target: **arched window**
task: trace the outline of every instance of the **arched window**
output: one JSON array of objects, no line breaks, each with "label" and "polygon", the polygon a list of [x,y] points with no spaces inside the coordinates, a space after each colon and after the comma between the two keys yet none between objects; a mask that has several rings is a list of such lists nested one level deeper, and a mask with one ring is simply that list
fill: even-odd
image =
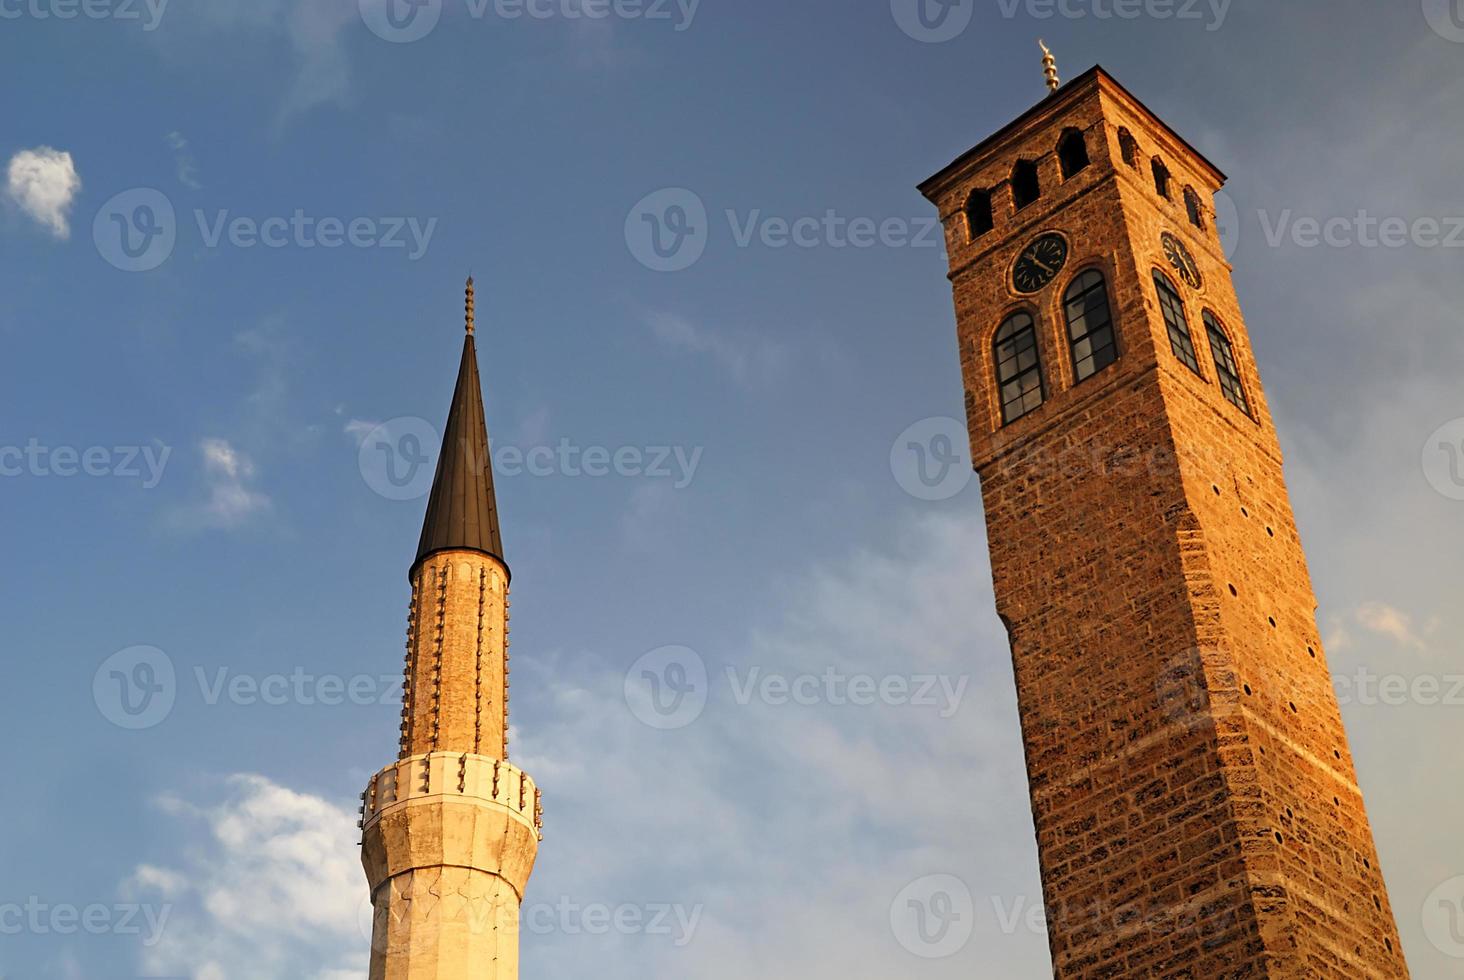
[{"label": "arched window", "polygon": [[1009,423],[1038,408],[1043,402],[1045,396],[1034,320],[1031,314],[1019,311],[1003,322],[996,333],[993,347],[996,366],[996,376],[1002,408],[1002,423]]},{"label": "arched window", "polygon": [[1217,319],[1209,310],[1204,310],[1202,316],[1215,364],[1221,390],[1227,400],[1250,416],[1250,410],[1243,383],[1240,377],[1237,362],[1228,336]]},{"label": "arched window", "polygon": [[1194,372],[1202,377],[1180,295],[1169,278],[1157,269],[1153,274],[1160,305],[1174,355]]},{"label": "arched window", "polygon": [[1170,174],[1167,168],[1159,158],[1155,157],[1152,161],[1152,168],[1156,191],[1163,198],[1170,199],[1171,195],[1170,188]]},{"label": "arched window", "polygon": [[1017,211],[1040,199],[1041,191],[1036,162],[1021,160],[1015,164],[1011,178],[1014,205]]},{"label": "arched window", "polygon": [[1062,177],[1065,181],[1087,167],[1090,161],[1083,132],[1075,128],[1069,128],[1064,131],[1059,141],[1057,150]]},{"label": "arched window", "polygon": [[1125,128],[1121,128],[1118,135],[1122,158],[1125,164],[1137,169],[1139,165],[1139,150],[1137,142],[1129,131]]},{"label": "arched window", "polygon": [[1189,220],[1196,228],[1205,229],[1203,213],[1199,196],[1192,187],[1186,186],[1184,193],[1184,199]]},{"label": "arched window", "polygon": [[994,225],[992,203],[990,193],[981,189],[974,189],[966,202],[965,210],[968,232],[968,240],[973,240],[992,230]]},{"label": "arched window", "polygon": [[1065,312],[1075,378],[1078,383],[1088,378],[1115,362],[1117,354],[1109,297],[1104,277],[1096,270],[1089,270],[1078,276],[1069,287],[1064,297]]}]

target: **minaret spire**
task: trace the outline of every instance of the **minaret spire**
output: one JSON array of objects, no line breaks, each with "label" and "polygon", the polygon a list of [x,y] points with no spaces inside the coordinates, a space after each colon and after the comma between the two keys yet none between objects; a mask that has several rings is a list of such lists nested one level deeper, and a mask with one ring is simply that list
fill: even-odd
[{"label": "minaret spire", "polygon": [[1043,40],[1039,39],[1039,45],[1043,52],[1043,63],[1046,85],[1050,93],[1055,93],[1060,87],[1061,83],[1054,55]]},{"label": "minaret spire", "polygon": [[431,554],[447,550],[471,550],[488,554],[506,565],[501,538],[492,468],[491,451],[486,426],[475,347],[475,303],[473,279],[468,277],[465,292],[465,337],[458,377],[443,436],[442,446],[413,569]]}]

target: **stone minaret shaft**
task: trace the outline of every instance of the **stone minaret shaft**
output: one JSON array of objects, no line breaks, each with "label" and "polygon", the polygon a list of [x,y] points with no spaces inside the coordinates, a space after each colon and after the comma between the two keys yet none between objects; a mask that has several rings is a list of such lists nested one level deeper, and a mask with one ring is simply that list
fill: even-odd
[{"label": "stone minaret shaft", "polygon": [[417,556],[410,573],[411,584],[399,760],[373,777],[362,800],[363,858],[374,904],[371,980],[512,980],[518,976],[518,916],[523,894],[536,857],[541,825],[540,793],[527,775],[507,762],[508,640],[509,570],[503,556],[475,348],[473,283],[467,285],[467,336]]}]

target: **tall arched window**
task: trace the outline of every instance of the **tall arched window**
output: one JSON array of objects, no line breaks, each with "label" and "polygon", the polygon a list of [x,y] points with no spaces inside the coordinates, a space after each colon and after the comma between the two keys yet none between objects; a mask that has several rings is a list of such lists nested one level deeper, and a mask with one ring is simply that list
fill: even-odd
[{"label": "tall arched window", "polygon": [[1152,168],[1155,187],[1158,194],[1165,199],[1170,199],[1171,195],[1170,188],[1170,173],[1164,163],[1156,156],[1152,161]]},{"label": "tall arched window", "polygon": [[1019,311],[1003,322],[996,332],[993,346],[1003,423],[1009,423],[1038,408],[1043,402],[1045,396],[1034,320],[1031,314]]},{"label": "tall arched window", "polygon": [[1161,272],[1157,270],[1153,274],[1160,305],[1174,355],[1198,375],[1202,377],[1184,310],[1182,299],[1171,281]]},{"label": "tall arched window", "polygon": [[1041,191],[1037,165],[1033,161],[1019,160],[1014,167],[1011,178],[1012,191],[1015,209],[1019,210],[1036,201],[1041,195]]},{"label": "tall arched window", "polygon": [[1083,132],[1075,128],[1067,128],[1063,133],[1059,141],[1057,151],[1063,180],[1068,179],[1087,167],[1090,161]]},{"label": "tall arched window", "polygon": [[1189,220],[1196,228],[1205,229],[1205,224],[1200,199],[1197,193],[1192,187],[1186,186],[1184,193],[1184,199]]},{"label": "tall arched window", "polygon": [[1229,401],[1248,415],[1250,410],[1243,383],[1240,377],[1237,362],[1228,336],[1216,317],[1208,309],[1203,311],[1202,317],[1215,364],[1221,391]]},{"label": "tall arched window", "polygon": [[1121,128],[1118,135],[1122,158],[1125,164],[1137,169],[1139,165],[1139,150],[1137,142],[1130,132],[1125,128]]},{"label": "tall arched window", "polygon": [[1077,277],[1069,287],[1064,297],[1065,312],[1075,380],[1081,382],[1113,363],[1117,357],[1116,345],[1109,298],[1105,280],[1098,270],[1089,270]]},{"label": "tall arched window", "polygon": [[974,189],[967,200],[965,208],[968,231],[968,240],[973,240],[992,230],[994,225],[992,203],[990,193],[981,189]]}]

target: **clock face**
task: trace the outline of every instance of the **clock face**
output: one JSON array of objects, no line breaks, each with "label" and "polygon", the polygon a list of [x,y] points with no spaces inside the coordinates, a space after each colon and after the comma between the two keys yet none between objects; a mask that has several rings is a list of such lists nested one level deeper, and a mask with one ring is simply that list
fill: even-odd
[{"label": "clock face", "polygon": [[1167,258],[1182,280],[1192,288],[1199,289],[1203,281],[1194,258],[1182,242],[1174,234],[1166,233],[1162,236],[1162,245]]},{"label": "clock face", "polygon": [[1014,287],[1019,293],[1028,294],[1038,292],[1054,280],[1067,261],[1069,249],[1066,241],[1060,234],[1048,233],[1036,239],[1024,249],[1013,266],[1012,279]]}]

